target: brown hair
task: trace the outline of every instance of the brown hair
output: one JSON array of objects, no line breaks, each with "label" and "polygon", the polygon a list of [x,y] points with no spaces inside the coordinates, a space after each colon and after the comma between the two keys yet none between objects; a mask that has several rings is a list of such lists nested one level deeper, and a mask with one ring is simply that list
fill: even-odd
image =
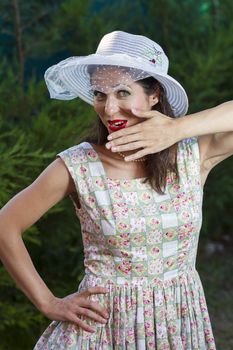
[{"label": "brown hair", "polygon": [[[149,182],[151,186],[156,192],[163,195],[165,190],[167,179],[169,173],[179,180],[179,176],[177,164],[177,150],[178,144],[176,143],[170,147],[160,152],[146,155],[145,167],[147,176],[144,182]],[[156,110],[172,118],[175,117],[172,110],[170,105],[167,99],[165,91],[163,87],[154,77],[149,77],[144,79],[136,81],[143,87],[144,91],[147,95],[152,95],[156,90],[158,93],[159,101],[156,105],[151,108],[154,110]],[[84,140],[98,145],[104,145],[107,141],[108,131],[98,116],[97,121],[93,127],[90,133]]]}]

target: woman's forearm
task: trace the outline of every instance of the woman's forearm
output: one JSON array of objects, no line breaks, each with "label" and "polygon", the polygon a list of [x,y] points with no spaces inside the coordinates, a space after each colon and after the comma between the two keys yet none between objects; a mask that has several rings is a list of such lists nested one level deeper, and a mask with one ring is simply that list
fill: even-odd
[{"label": "woman's forearm", "polygon": [[42,279],[39,275],[34,266],[21,237],[20,233],[12,232],[5,232],[1,231],[0,238],[0,258],[8,271],[15,281],[19,287],[27,296],[36,307],[41,311],[45,311],[48,304],[50,300],[54,297],[52,293],[45,284]]},{"label": "woman's forearm", "polygon": [[177,130],[180,135],[180,139],[187,138],[191,137],[218,133],[225,132],[229,132],[233,131],[233,100],[219,105],[216,107],[182,117],[182,118],[177,119],[178,125]]}]

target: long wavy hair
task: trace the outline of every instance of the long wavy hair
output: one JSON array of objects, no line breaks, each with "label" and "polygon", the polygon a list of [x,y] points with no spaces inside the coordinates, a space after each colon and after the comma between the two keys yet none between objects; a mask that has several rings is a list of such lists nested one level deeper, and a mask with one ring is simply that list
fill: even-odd
[{"label": "long wavy hair", "polygon": [[[166,149],[156,153],[146,155],[145,167],[146,175],[144,182],[149,182],[152,188],[159,194],[164,194],[166,186],[167,180],[167,176],[170,174],[179,181],[179,175],[177,163],[177,153],[178,143],[177,143]],[[171,107],[167,99],[165,91],[162,85],[154,77],[149,77],[136,82],[143,87],[145,94],[150,95],[156,91],[158,93],[159,101],[156,105],[151,108],[154,110],[156,110],[172,118],[175,118]],[[90,132],[85,138],[84,140],[91,143],[99,145],[104,145],[107,141],[108,131],[102,122],[99,117]]]}]

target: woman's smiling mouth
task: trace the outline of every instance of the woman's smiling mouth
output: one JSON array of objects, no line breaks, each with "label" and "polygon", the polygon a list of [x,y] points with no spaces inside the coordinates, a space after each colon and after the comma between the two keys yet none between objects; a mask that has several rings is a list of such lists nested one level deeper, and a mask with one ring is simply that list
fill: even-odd
[{"label": "woman's smiling mouth", "polygon": [[128,120],[123,120],[118,119],[109,121],[108,120],[109,128],[111,131],[116,131],[126,127],[127,121]]}]

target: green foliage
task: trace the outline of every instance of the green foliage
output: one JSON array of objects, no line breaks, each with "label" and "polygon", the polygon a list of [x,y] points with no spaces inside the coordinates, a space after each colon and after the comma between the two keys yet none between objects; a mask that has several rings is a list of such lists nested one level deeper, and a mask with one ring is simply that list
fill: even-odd
[{"label": "green foliage", "polygon": [[[77,143],[90,126],[94,118],[94,113],[85,104],[78,100],[65,103],[58,101],[50,101],[45,86],[44,82],[38,82],[33,77],[29,80],[25,91],[18,89],[18,93],[11,96],[11,92],[16,78],[11,72],[11,68],[7,68],[5,72],[7,77],[6,85],[3,79],[0,84],[0,90],[8,89],[5,94],[11,97],[11,103],[7,104],[5,99],[0,100],[0,142],[1,156],[0,189],[0,205],[4,205],[11,197],[31,183],[49,163],[53,161],[58,152]],[[24,239],[29,251],[34,258],[34,262],[38,270],[48,285],[56,295],[61,296],[75,291],[82,275],[83,265],[83,258],[81,236],[78,220],[75,220],[75,213],[70,200],[66,199],[47,212],[38,222],[25,232]],[[46,326],[48,322],[28,301],[17,288],[1,266],[0,273],[0,312],[1,318],[0,335],[4,335],[0,349],[7,349],[15,347],[13,334],[17,334],[17,340],[21,345],[18,349],[30,349],[35,340]]]}]

